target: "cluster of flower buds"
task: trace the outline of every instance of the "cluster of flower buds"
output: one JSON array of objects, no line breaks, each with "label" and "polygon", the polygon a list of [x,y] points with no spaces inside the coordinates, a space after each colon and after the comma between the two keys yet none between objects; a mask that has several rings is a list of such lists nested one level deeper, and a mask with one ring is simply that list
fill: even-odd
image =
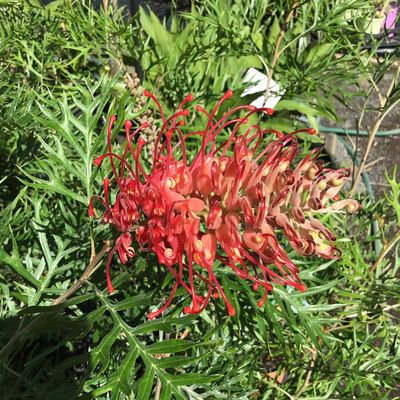
[{"label": "cluster of flower buds", "polygon": [[[271,109],[248,106],[235,107],[218,116],[222,104],[233,95],[232,91],[226,92],[210,113],[200,106],[194,107],[206,120],[204,130],[192,132],[185,127],[190,111],[184,107],[194,98],[190,95],[186,97],[173,115],[167,118],[159,102],[152,93],[145,91],[144,95],[153,100],[159,111],[162,123],[155,143],[152,166],[140,158],[145,142],[140,133],[147,126],[146,122],[134,128],[131,121],[125,121],[125,143],[119,155],[112,150],[112,130],[116,117],[111,117],[108,125],[107,152],[94,160],[99,167],[105,159],[109,160],[113,175],[111,179],[104,179],[104,196],[93,196],[90,201],[89,215],[94,215],[94,201],[101,203],[103,208],[102,222],[113,226],[120,234],[109,254],[106,267],[107,284],[110,292],[114,291],[110,276],[110,266],[115,252],[123,264],[136,255],[132,241],[138,244],[136,250],[153,252],[175,279],[170,295],[162,307],[148,315],[150,319],[160,315],[171,303],[178,287],[183,287],[191,297],[191,304],[184,308],[185,314],[201,313],[212,298],[223,298],[229,315],[234,315],[235,311],[218,279],[221,265],[231,269],[238,277],[251,283],[253,290],[260,292],[259,306],[263,305],[273,283],[291,286],[301,291],[306,290],[298,275],[298,270],[278,241],[277,235],[285,235],[296,252],[302,255],[316,254],[329,259],[340,257],[340,252],[334,245],[335,237],[318,219],[318,215],[330,212],[356,211],[360,205],[354,200],[338,200],[338,193],[349,173],[346,169],[333,170],[325,168],[322,162],[317,160],[318,150],[314,150],[294,167],[293,161],[299,147],[295,137],[298,132],[316,133],[312,128],[285,134],[249,123],[249,118],[256,113],[273,114]],[[198,152],[191,158],[187,151],[187,144],[195,136],[200,138]],[[266,146],[265,134],[275,135]],[[110,195],[110,184],[114,192]]]}]

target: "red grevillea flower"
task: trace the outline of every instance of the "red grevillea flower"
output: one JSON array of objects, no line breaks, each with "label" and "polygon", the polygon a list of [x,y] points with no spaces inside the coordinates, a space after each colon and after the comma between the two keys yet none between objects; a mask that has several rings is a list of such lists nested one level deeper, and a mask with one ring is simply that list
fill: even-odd
[{"label": "red grevillea flower", "polygon": [[[140,157],[146,140],[138,133],[146,127],[146,123],[133,129],[132,121],[125,121],[126,141],[120,155],[112,151],[112,130],[116,117],[111,117],[108,125],[107,152],[94,160],[97,167],[108,158],[113,174],[112,180],[104,179],[104,197],[94,196],[90,200],[89,215],[94,215],[93,203],[98,200],[103,206],[102,222],[112,225],[120,234],[108,256],[106,271],[108,290],[113,291],[109,268],[116,252],[123,265],[136,254],[131,242],[138,243],[140,251],[152,251],[175,279],[169,298],[161,308],[148,314],[150,319],[160,315],[170,304],[178,287],[182,286],[192,298],[191,305],[184,308],[184,313],[199,313],[207,306],[211,297],[224,299],[229,315],[235,315],[235,310],[229,301],[219,281],[214,265],[216,260],[231,269],[239,278],[251,282],[254,291],[261,291],[259,306],[263,305],[273,282],[283,285],[289,285],[304,292],[305,287],[298,277],[298,270],[279,243],[277,233],[285,235],[296,252],[303,255],[317,254],[330,260],[340,256],[340,251],[334,246],[335,236],[316,218],[321,214],[345,209],[352,213],[360,207],[355,200],[338,200],[338,193],[349,173],[346,169],[333,170],[325,168],[322,162],[317,160],[318,150],[314,150],[293,168],[292,163],[299,147],[294,134],[301,132],[315,133],[314,129],[305,129],[285,135],[274,130],[263,129],[256,124],[249,124],[249,117],[256,113],[272,114],[272,109],[257,109],[251,106],[236,107],[217,117],[220,107],[234,92],[227,91],[210,113],[198,106],[194,109],[206,117],[205,127],[200,131],[184,133],[182,129],[189,114],[186,104],[194,98],[190,95],[186,97],[172,116],[166,117],[160,104],[153,94],[145,91],[145,96],[150,97],[158,107],[162,122],[155,144],[153,165],[148,169]],[[198,152],[190,161],[186,149],[187,140],[194,135],[200,136],[201,144]],[[264,147],[264,134],[274,134],[274,140]],[[218,140],[224,134],[224,141]]]}]

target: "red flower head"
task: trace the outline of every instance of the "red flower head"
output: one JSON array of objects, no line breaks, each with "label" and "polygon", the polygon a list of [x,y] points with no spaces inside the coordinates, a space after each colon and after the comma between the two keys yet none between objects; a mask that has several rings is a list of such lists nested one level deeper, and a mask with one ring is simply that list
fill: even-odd
[{"label": "red flower head", "polygon": [[[121,234],[109,254],[106,269],[108,290],[113,291],[110,275],[110,265],[115,251],[123,264],[136,255],[131,245],[133,240],[139,244],[140,250],[152,251],[175,279],[169,298],[160,309],[149,314],[149,319],[158,316],[169,306],[178,287],[182,286],[192,298],[191,305],[184,308],[184,313],[200,313],[212,298],[222,297],[230,316],[236,313],[225,294],[214,267],[216,260],[233,270],[239,278],[253,282],[252,288],[263,293],[258,305],[262,306],[274,282],[283,285],[290,285],[302,291],[306,289],[297,275],[299,271],[278,242],[277,233],[282,231],[295,251],[303,255],[317,254],[325,258],[337,258],[341,254],[334,246],[335,237],[316,217],[320,214],[339,211],[344,208],[351,213],[360,207],[355,200],[334,201],[349,172],[343,169],[333,170],[324,168],[323,163],[317,160],[318,151],[313,151],[296,166],[292,165],[298,146],[294,135],[299,132],[317,133],[312,129],[304,129],[287,135],[248,124],[250,115],[262,112],[270,115],[272,110],[243,106],[236,107],[217,117],[220,106],[234,93],[228,90],[210,113],[198,105],[195,110],[205,115],[206,123],[203,130],[184,134],[182,129],[190,112],[184,106],[194,98],[188,95],[172,116],[166,118],[159,102],[151,93],[145,91],[145,96],[150,97],[158,107],[162,123],[154,148],[153,163],[149,169],[140,159],[146,141],[138,134],[147,124],[143,124],[133,130],[130,120],[125,123],[126,143],[121,155],[112,151],[111,133],[116,117],[111,117],[108,127],[108,151],[94,161],[98,167],[105,158],[109,160],[113,174],[112,184],[115,196],[114,204],[110,204],[110,180],[104,179],[104,197],[94,196],[90,199],[89,214],[93,215],[93,200],[99,201],[104,207],[102,222],[113,226]],[[191,159],[187,157],[186,143],[193,136],[198,136],[201,141],[199,152]],[[275,139],[263,148],[264,136],[267,132],[276,135]],[[243,117],[234,117],[238,111]],[[224,134],[222,143],[218,138]]]}]

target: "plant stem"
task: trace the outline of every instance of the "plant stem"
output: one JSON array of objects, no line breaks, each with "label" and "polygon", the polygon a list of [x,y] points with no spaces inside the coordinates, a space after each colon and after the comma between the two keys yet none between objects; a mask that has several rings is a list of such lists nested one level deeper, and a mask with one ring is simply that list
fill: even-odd
[{"label": "plant stem", "polygon": [[108,0],[103,0],[103,6],[105,14],[107,15],[108,11]]},{"label": "plant stem", "polygon": [[[161,391],[162,387],[162,383],[159,377],[157,377],[157,381],[155,389],[154,400],[159,400],[160,398]],[[160,342],[163,341],[163,331],[159,331],[159,340]]]},{"label": "plant stem", "polygon": [[369,271],[371,273],[373,272],[388,253],[400,239],[400,231],[398,231],[396,235],[392,238],[392,240],[387,243],[383,248],[381,252],[375,262],[371,267]]},{"label": "plant stem", "polygon": [[265,101],[267,100],[270,94],[270,86],[275,67],[278,61],[281,54],[280,47],[284,36],[286,31],[286,27],[292,18],[294,13],[295,8],[298,6],[299,2],[295,1],[290,9],[290,10],[280,31],[276,44],[273,59],[270,68],[268,69],[267,84],[265,95]]},{"label": "plant stem", "polygon": [[[160,396],[162,387],[162,383],[160,379],[161,378],[157,378],[156,386],[155,389],[154,400],[160,400]],[[180,339],[184,339],[189,333],[189,329],[186,329],[180,336]],[[161,354],[155,355],[155,358],[161,358],[168,357],[172,354],[168,353],[170,354]],[[163,331],[160,331],[159,334],[160,341],[164,340],[163,339]],[[169,340],[170,336],[167,332],[164,339]],[[177,338],[179,337],[178,333],[176,337]]]},{"label": "plant stem", "polygon": [[110,241],[107,241],[103,247],[100,251],[91,261],[86,268],[82,275],[75,284],[71,287],[65,292],[53,301],[53,305],[57,305],[63,302],[85,284],[89,277],[97,270],[100,265],[100,263],[105,254],[109,251],[110,247]]},{"label": "plant stem", "polygon": [[399,63],[397,71],[387,91],[385,99],[382,104],[376,120],[371,130],[368,138],[367,147],[359,167],[355,176],[349,196],[351,197],[355,194],[356,187],[363,171],[366,163],[373,144],[373,142],[379,129],[381,124],[388,113],[400,102],[400,98],[394,101],[391,105],[387,107],[388,102],[393,89],[397,82],[398,77],[400,72],[400,65]]},{"label": "plant stem", "polygon": [[157,379],[157,383],[156,384],[155,391],[154,400],[159,400],[160,398],[161,391],[162,385],[161,381],[158,377]]}]

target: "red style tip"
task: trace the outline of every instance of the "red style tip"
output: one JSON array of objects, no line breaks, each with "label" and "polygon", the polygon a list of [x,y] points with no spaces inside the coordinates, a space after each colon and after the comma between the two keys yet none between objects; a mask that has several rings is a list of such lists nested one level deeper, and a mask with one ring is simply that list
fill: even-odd
[{"label": "red style tip", "polygon": [[94,210],[92,205],[90,202],[88,209],[88,213],[89,217],[93,217],[94,215]]},{"label": "red style tip", "polygon": [[117,119],[116,115],[112,115],[110,118],[110,125],[114,124]]},{"label": "red style tip", "polygon": [[310,128],[307,130],[308,134],[313,135],[317,134],[318,132],[316,129]]},{"label": "red style tip", "polygon": [[223,97],[226,99],[228,99],[232,97],[234,93],[234,91],[232,90],[228,90]]},{"label": "red style tip", "polygon": [[308,289],[307,288],[304,284],[298,284],[297,287],[298,290],[302,292],[304,292]]},{"label": "red style tip", "polygon": [[152,95],[146,88],[143,92],[143,95],[147,97],[151,97]]},{"label": "red style tip", "polygon": [[151,312],[147,314],[147,318],[150,320],[153,320],[158,314],[158,312]]},{"label": "red style tip", "polygon": [[232,305],[228,304],[227,305],[227,309],[229,316],[233,317],[236,313],[236,311],[233,307]]},{"label": "red style tip", "polygon": [[192,307],[190,306],[185,306],[183,310],[184,313],[187,314],[196,314],[200,313],[201,310],[199,306],[196,301],[193,301],[193,303]]},{"label": "red style tip", "polygon": [[107,289],[109,294],[111,295],[115,290],[115,288],[113,286],[111,282],[107,282]]},{"label": "red style tip", "polygon": [[270,116],[274,113],[274,109],[268,108],[266,108],[266,113]]},{"label": "red style tip", "polygon": [[185,100],[189,102],[189,101],[193,101],[194,100],[194,96],[193,94],[189,94],[187,95]]},{"label": "red style tip", "polygon": [[95,166],[100,167],[102,163],[103,159],[103,157],[101,156],[95,159],[94,160],[93,162]]},{"label": "red style tip", "polygon": [[110,182],[109,178],[105,178],[104,177],[103,182],[104,191],[107,192],[109,187]]},{"label": "red style tip", "polygon": [[265,303],[266,298],[265,300],[264,298],[260,300],[257,302],[258,307],[260,307],[261,308]]},{"label": "red style tip", "polygon": [[126,130],[130,130],[132,126],[132,122],[130,120],[126,120],[125,123],[125,128]]}]

